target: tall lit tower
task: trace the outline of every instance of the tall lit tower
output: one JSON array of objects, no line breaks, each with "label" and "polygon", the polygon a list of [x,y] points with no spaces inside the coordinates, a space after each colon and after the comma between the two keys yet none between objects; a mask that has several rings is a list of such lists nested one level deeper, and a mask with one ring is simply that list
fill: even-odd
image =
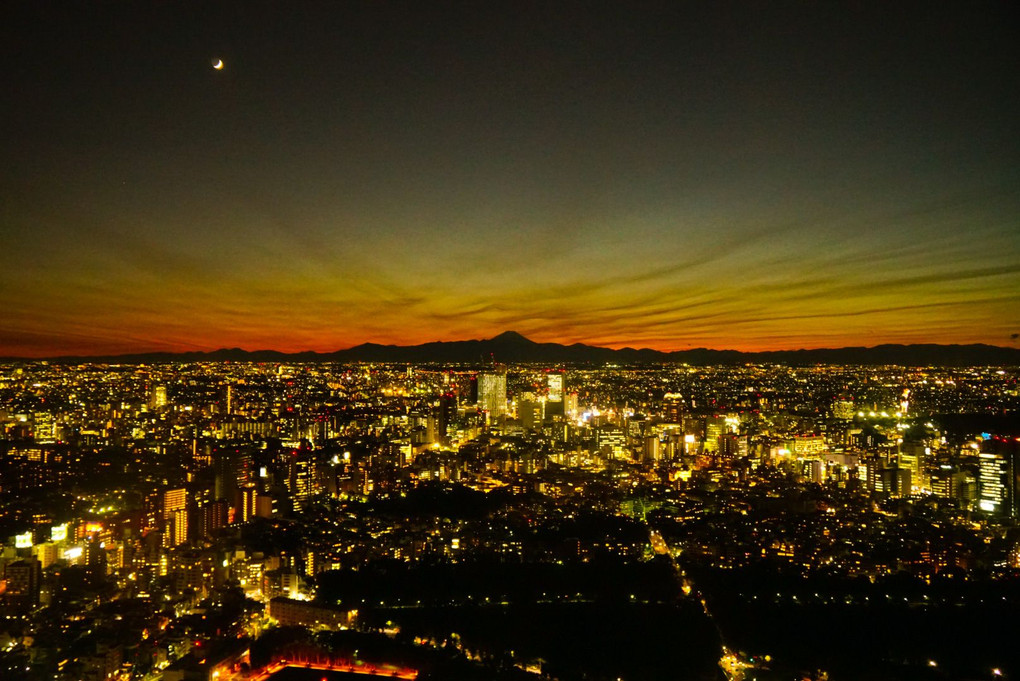
[{"label": "tall lit tower", "polygon": [[1018,469],[1020,462],[1020,449],[1016,440],[996,438],[985,441],[983,451],[979,454],[978,487],[978,503],[980,510],[990,513],[1010,517],[1017,517]]},{"label": "tall lit tower", "polygon": [[151,390],[149,398],[149,405],[151,409],[158,410],[163,409],[167,404],[168,400],[167,395],[167,387],[164,385],[156,385]]},{"label": "tall lit tower", "polygon": [[993,513],[1001,513],[1008,508],[1007,463],[1006,458],[998,453],[982,452],[979,456],[979,508],[983,511]]},{"label": "tall lit tower", "polygon": [[478,393],[478,407],[487,412],[492,420],[507,415],[506,365],[497,365],[479,372],[477,379]]},{"label": "tall lit tower", "polygon": [[564,416],[564,385],[565,381],[564,373],[560,371],[547,373],[547,380],[548,396],[546,406],[546,413],[551,416]]},{"label": "tall lit tower", "polygon": [[175,489],[166,489],[163,493],[163,516],[164,520],[168,520],[172,519],[177,511],[186,509],[188,501],[188,494],[186,488],[179,488]]}]

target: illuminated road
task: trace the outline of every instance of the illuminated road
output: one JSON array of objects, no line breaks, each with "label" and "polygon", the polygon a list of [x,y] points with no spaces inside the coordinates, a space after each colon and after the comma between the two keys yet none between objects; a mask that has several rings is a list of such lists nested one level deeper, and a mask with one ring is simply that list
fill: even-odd
[{"label": "illuminated road", "polygon": [[744,670],[753,667],[727,647],[721,628],[709,609],[705,598],[696,588],[677,561],[677,554],[670,547],[658,531],[649,529],[649,540],[655,555],[668,556],[678,576],[683,593],[687,596],[694,595],[699,601],[706,616],[716,630],[721,646],[722,655],[718,663],[720,668],[728,681],[742,681],[746,678]]},{"label": "illuminated road", "polygon": [[656,555],[664,555],[669,556],[672,560],[673,556],[668,545],[659,532],[655,530],[650,530],[649,535],[652,548]]},{"label": "illuminated road", "polygon": [[335,672],[396,679],[413,680],[417,678],[418,671],[409,669],[387,666],[376,666],[368,664],[307,662],[299,661],[282,660],[273,663],[256,673],[246,677],[250,681],[270,681],[270,678],[286,669],[312,670],[320,672]]}]

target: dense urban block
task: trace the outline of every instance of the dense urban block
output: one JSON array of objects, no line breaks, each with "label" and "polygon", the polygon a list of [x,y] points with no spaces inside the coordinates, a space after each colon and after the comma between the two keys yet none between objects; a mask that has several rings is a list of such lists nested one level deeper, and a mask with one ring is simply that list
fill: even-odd
[{"label": "dense urban block", "polygon": [[[678,678],[818,678],[903,670],[982,679],[1016,662],[994,637],[973,635],[1018,604],[1020,451],[1018,374],[1015,369],[743,365],[734,367],[211,363],[140,365],[71,365],[40,362],[5,365],[0,372],[0,463],[3,536],[0,637],[1,676],[30,679],[126,679],[257,678],[290,658],[360,660],[349,642],[363,636],[368,663],[412,669],[422,678],[660,678],[664,668]],[[860,641],[856,655],[809,632],[829,620],[876,627],[863,616],[903,626],[898,647]],[[626,650],[634,634],[669,639],[645,660]],[[605,648],[586,663],[579,654],[577,636]],[[939,636],[911,622],[921,613],[946,626]],[[763,618],[789,626],[792,638],[753,626]]]}]

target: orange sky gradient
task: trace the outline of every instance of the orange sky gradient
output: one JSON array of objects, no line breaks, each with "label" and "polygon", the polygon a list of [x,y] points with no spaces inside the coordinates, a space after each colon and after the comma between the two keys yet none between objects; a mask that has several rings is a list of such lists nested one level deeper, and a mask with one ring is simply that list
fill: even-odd
[{"label": "orange sky gradient", "polygon": [[981,343],[1017,347],[1020,322],[1020,51],[1008,3],[900,6],[666,3],[637,10],[627,5],[476,3],[454,12],[432,4],[310,3],[294,12],[285,2],[85,4],[20,3],[0,21],[0,51],[11,96],[0,99],[0,358],[245,348],[328,352],[367,342],[402,344],[487,338],[512,329],[536,341],[679,350],[701,347],[749,351],[907,343]]}]

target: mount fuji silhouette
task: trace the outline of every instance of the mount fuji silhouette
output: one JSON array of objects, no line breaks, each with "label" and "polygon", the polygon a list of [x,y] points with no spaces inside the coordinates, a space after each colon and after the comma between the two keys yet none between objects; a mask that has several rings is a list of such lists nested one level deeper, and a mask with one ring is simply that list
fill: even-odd
[{"label": "mount fuji silhouette", "polygon": [[[168,353],[164,352],[98,356],[67,356],[47,358],[59,363],[118,363],[127,364],[214,361],[291,362],[465,363],[476,364],[493,361],[506,363],[529,362],[559,364],[639,364],[682,363],[694,365],[728,365],[750,363],[770,363],[801,366],[819,364],[850,365],[949,366],[1020,366],[1020,349],[982,344],[958,345],[916,344],[910,345],[888,344],[874,346],[754,352],[700,348],[667,352],[650,349],[614,349],[577,343],[568,345],[536,342],[515,331],[507,331],[488,339],[445,342],[439,341],[410,346],[387,345],[367,343],[330,353],[307,352],[287,353],[271,350],[250,351],[234,348],[203,352]],[[6,361],[18,361],[23,358],[6,358]]]}]

